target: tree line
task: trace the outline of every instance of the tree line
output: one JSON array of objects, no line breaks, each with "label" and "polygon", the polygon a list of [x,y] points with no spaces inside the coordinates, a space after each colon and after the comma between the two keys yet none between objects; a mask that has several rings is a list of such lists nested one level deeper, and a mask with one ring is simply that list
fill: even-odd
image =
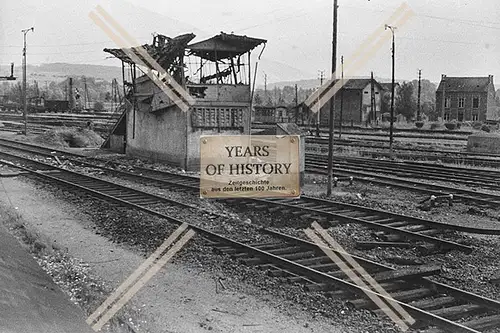
[{"label": "tree line", "polygon": [[[253,104],[259,106],[285,106],[290,108],[304,101],[314,92],[313,88],[307,89],[297,88],[297,99],[294,86],[284,86],[282,87],[275,87],[271,90],[266,91],[260,88],[255,90]],[[396,90],[395,99],[395,115],[402,114],[407,120],[416,119],[416,114],[418,102],[418,80],[414,80],[401,83]],[[420,99],[421,109],[421,113],[430,119],[438,118],[435,109],[435,94],[437,86],[428,80],[421,80],[421,94]],[[391,91],[384,91],[382,95],[381,112],[384,113],[390,112],[391,95]]]}]

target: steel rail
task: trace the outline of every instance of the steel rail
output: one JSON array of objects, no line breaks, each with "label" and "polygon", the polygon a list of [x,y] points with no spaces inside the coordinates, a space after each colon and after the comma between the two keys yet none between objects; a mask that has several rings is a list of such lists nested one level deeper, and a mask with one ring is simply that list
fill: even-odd
[{"label": "steel rail", "polygon": [[[356,177],[357,180],[373,183],[385,186],[392,186],[412,191],[416,191],[433,195],[452,194],[454,199],[464,202],[473,202],[480,206],[495,207],[500,206],[500,196],[492,193],[482,192],[476,191],[441,185],[422,183],[422,182],[399,178],[392,176],[387,176],[374,172],[355,170],[337,167],[336,170],[338,176],[349,176]],[[325,174],[325,167],[323,162],[316,167],[306,164],[306,170],[316,173]]]},{"label": "steel rail", "polygon": [[[388,217],[397,223],[405,220],[407,225],[411,224],[424,225],[435,229],[448,230],[454,230],[464,232],[496,235],[500,235],[500,229],[493,229],[475,228],[451,225],[417,218],[359,206],[332,201],[319,199],[307,196],[302,196],[301,200],[295,202],[291,205],[282,205],[283,208],[287,208],[295,210],[304,211],[304,215],[309,212],[317,213],[314,215],[320,215],[338,219],[348,222],[354,222],[368,225],[372,227],[401,234],[414,239],[418,239],[436,242],[437,238],[418,234],[401,229],[405,227],[404,225],[399,228],[392,228],[383,224],[365,220],[362,218],[354,218],[345,214],[334,214],[327,211],[333,207],[365,212],[369,215],[375,216],[380,215],[382,220]],[[76,161],[87,166],[99,168],[109,172],[116,173],[123,177],[135,180],[139,180],[143,183],[146,181],[156,186],[163,185],[179,187],[195,191],[199,191],[199,179],[196,177],[174,174],[161,171],[138,167],[135,167],[131,170],[127,171],[108,168],[81,161]],[[300,204],[307,204],[311,202],[320,203],[324,206],[324,211],[317,209],[305,208]],[[259,202],[271,206],[279,205],[279,202],[271,200],[249,200],[255,202]],[[457,245],[453,242],[447,242],[452,247],[459,248],[469,253],[472,248],[461,245]],[[102,160],[94,159],[101,163],[105,163]],[[81,155],[73,154],[74,156],[81,157]],[[422,230],[431,232],[433,230]]]},{"label": "steel rail", "polygon": [[[396,151],[407,151],[425,153],[425,155],[421,154],[414,154],[396,153],[394,157],[412,159],[418,158],[423,160],[427,159],[431,160],[436,159],[445,159],[447,163],[463,163],[485,165],[489,163],[493,166],[500,166],[500,154],[473,152],[469,152],[461,150],[441,150],[419,147],[397,147],[392,148]],[[365,148],[369,148],[372,150],[360,150],[359,153],[364,154],[374,154],[378,156],[389,156],[389,152],[377,151],[373,151],[373,149],[383,150],[387,150],[390,148],[385,145],[374,144],[371,142],[352,140],[337,140],[334,145],[339,146],[356,147]],[[307,144],[306,149],[316,148],[314,145],[326,146],[325,138],[307,137],[306,140]],[[324,150],[328,150],[325,146]]]},{"label": "steel rail", "polygon": [[[500,182],[500,171],[492,170],[486,170],[456,167],[438,165],[434,164],[404,161],[377,160],[366,158],[349,157],[339,156],[335,158],[335,163],[341,167],[346,167],[364,169],[368,166],[373,170],[384,172],[388,172],[397,175],[402,174],[407,177],[458,182],[468,185],[478,184],[482,186],[494,186],[499,190]],[[306,154],[306,161],[323,163],[325,159],[324,155],[314,154]]]},{"label": "steel rail", "polygon": [[[336,285],[351,290],[354,294],[364,297],[363,294],[371,294],[391,302],[397,303],[419,319],[423,320],[428,323],[438,326],[451,332],[471,332],[478,333],[479,331],[469,327],[462,323],[455,322],[444,317],[435,314],[430,311],[426,311],[402,301],[382,295],[369,289],[365,289],[353,283],[341,278],[333,276],[327,273],[302,265],[293,261],[251,245],[236,241],[201,227],[188,223],[189,227],[204,236],[210,240],[229,245],[259,258],[264,263],[270,263],[288,271],[303,275],[318,282]],[[41,172],[5,161],[1,162],[31,173],[41,178],[80,190],[102,199],[139,210],[164,219],[179,225],[186,222],[174,217],[164,214],[128,200],[117,197],[92,188],[57,177],[54,173],[47,173]],[[486,300],[483,302],[496,310],[500,310],[500,305],[495,303],[495,301],[486,299],[478,295],[467,293],[467,297],[471,297],[477,300]],[[52,166],[54,170],[62,173],[66,170]],[[46,164],[37,162],[33,164],[42,165],[47,168],[52,167]],[[88,180],[92,181],[94,180],[91,176]],[[79,175],[85,178],[89,176]],[[17,160],[20,157],[14,156]]]}]

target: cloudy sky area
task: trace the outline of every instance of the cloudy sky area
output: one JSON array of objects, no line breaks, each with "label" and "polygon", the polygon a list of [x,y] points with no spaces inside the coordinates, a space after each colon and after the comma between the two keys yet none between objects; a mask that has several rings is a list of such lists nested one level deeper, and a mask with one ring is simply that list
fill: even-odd
[{"label": "cloudy sky area", "polygon": [[[0,4],[0,63],[5,72],[7,63],[21,64],[22,34],[19,30],[35,26],[35,33],[28,33],[28,63],[35,64],[56,62],[121,65],[117,59],[107,59],[103,47],[116,47],[108,36],[98,28],[88,15],[99,3],[142,43],[151,41],[151,33],[156,32],[171,36],[193,31],[199,40],[224,31],[267,39],[268,43],[259,66],[258,84],[262,84],[263,71],[267,73],[269,82],[317,78],[319,70],[331,71],[332,0],[257,0],[249,1],[231,0],[204,1],[188,0],[179,1],[165,0],[90,0],[84,1],[64,0],[2,0]],[[452,76],[483,76],[493,74],[500,88],[500,2],[496,0],[443,0],[437,1],[407,0],[416,15],[396,32],[397,79],[416,79],[418,68],[422,69],[423,77],[438,82],[442,73]],[[373,31],[386,21],[401,4],[401,0],[339,0],[338,55],[344,55],[346,61]],[[378,53],[359,71],[358,75],[368,75],[372,70],[377,77],[390,78],[391,72],[390,43],[386,42]]]}]

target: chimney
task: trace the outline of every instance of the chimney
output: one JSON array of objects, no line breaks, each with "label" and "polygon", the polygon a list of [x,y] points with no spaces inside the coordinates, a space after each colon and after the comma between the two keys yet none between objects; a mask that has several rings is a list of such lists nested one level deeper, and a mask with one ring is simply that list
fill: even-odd
[{"label": "chimney", "polygon": [[489,82],[492,83],[493,83],[493,75],[489,75]]},{"label": "chimney", "polygon": [[442,74],[442,81],[446,80],[446,75],[444,74]]}]

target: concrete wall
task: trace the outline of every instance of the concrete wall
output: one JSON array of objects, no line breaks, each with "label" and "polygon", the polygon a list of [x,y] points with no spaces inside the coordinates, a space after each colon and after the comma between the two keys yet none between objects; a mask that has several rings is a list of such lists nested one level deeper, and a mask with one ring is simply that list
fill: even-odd
[{"label": "concrete wall", "polygon": [[[145,158],[155,161],[164,161],[181,167],[185,167],[186,161],[186,143],[187,113],[175,107],[165,110],[155,112],[151,112],[151,104],[138,102],[135,113],[132,107],[127,113],[127,146],[126,151],[127,155]],[[138,94],[143,94],[156,92],[160,89],[150,81],[146,80],[140,81],[138,79],[137,88]]]},{"label": "concrete wall", "polygon": [[244,134],[237,130],[227,130],[220,133],[216,130],[210,129],[197,129],[189,133],[187,137],[187,164],[185,168],[186,170],[195,171],[199,170],[200,164],[200,137],[203,135],[240,135]]},{"label": "concrete wall", "polygon": [[482,153],[493,153],[500,154],[500,135],[496,134],[484,133],[474,134],[469,136],[468,138],[467,151],[471,152]]}]

